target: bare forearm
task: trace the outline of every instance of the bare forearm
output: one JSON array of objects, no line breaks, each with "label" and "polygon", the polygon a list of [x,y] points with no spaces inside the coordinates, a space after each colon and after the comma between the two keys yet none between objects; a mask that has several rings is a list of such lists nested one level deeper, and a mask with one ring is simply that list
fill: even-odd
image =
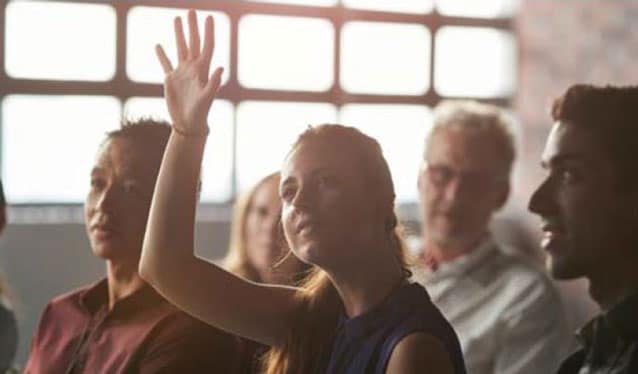
[{"label": "bare forearm", "polygon": [[282,345],[289,330],[296,304],[295,288],[257,284],[238,277],[203,259],[195,258],[193,262],[188,264],[188,270],[184,276],[174,280],[174,284],[162,285],[160,291],[170,301],[198,319],[231,333],[271,346]]},{"label": "bare forearm", "polygon": [[281,344],[288,328],[287,324],[295,304],[294,289],[279,287],[267,287],[246,281],[231,274],[211,263],[194,255],[194,232],[197,189],[200,165],[205,141],[198,138],[185,138],[178,134],[173,134],[168,143],[158,178],[147,226],[139,273],[165,297],[174,304],[197,318],[227,331],[270,345]]},{"label": "bare forearm", "polygon": [[197,189],[199,178],[200,166],[206,138],[186,138],[173,132],[167,145],[156,185],[152,204],[150,209],[140,265],[140,271],[143,277],[156,287],[161,287],[157,282],[172,284],[171,280],[183,276],[183,269],[176,264],[185,264],[194,260],[193,248],[194,238],[195,213],[197,201]]}]

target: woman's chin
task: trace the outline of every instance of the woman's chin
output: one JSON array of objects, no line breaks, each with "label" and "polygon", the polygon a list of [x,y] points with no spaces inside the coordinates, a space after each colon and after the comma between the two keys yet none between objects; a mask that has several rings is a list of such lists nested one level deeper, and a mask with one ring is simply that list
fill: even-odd
[{"label": "woman's chin", "polygon": [[298,246],[292,250],[295,256],[301,261],[307,264],[321,266],[322,261],[322,257],[318,247],[319,247],[317,243],[313,242],[307,242]]}]

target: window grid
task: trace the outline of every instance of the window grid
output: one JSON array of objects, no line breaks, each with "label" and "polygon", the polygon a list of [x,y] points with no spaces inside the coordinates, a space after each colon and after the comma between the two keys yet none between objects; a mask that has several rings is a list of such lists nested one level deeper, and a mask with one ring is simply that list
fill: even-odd
[{"label": "window grid", "polygon": [[[163,97],[163,89],[161,84],[135,82],[127,77],[126,70],[126,50],[127,14],[133,6],[167,7],[185,10],[191,8],[224,12],[230,19],[230,73],[228,81],[218,93],[218,98],[230,101],[235,107],[243,101],[277,101],[331,103],[339,110],[345,104],[415,104],[433,107],[442,99],[462,99],[467,97],[443,97],[436,92],[434,81],[436,32],[442,26],[462,26],[487,27],[508,31],[512,29],[512,18],[484,19],[446,16],[437,13],[436,8],[427,14],[408,14],[348,8],[340,5],[330,7],[251,2],[247,1],[204,1],[196,0],[187,2],[162,0],[154,1],[82,0],[48,0],[52,2],[111,5],[116,11],[116,59],[115,74],[111,80],[103,82],[63,81],[19,79],[8,76],[3,65],[0,69],[0,102],[6,95],[19,94],[60,95],[106,95],[116,97],[123,103],[130,97]],[[240,85],[238,79],[238,27],[240,18],[247,14],[310,17],[326,19],[334,25],[334,74],[332,87],[324,92],[294,91],[245,88]],[[427,92],[421,95],[354,94],[346,91],[340,86],[341,33],[343,25],[351,21],[367,21],[422,24],[430,31],[430,53],[429,76],[430,84]],[[236,165],[236,130],[233,135],[233,154],[231,200],[235,197],[237,190]],[[511,97],[480,98],[484,101],[504,106],[510,103]],[[5,26],[0,28],[0,61],[5,61]],[[7,1],[0,13],[0,26],[5,24]],[[0,172],[3,162],[0,158]],[[2,134],[0,122],[0,141]]]}]

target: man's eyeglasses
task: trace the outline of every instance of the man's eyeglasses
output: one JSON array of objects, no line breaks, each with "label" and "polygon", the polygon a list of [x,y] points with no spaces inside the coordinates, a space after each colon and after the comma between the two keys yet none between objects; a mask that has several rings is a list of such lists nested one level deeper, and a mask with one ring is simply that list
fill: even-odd
[{"label": "man's eyeglasses", "polygon": [[491,187],[495,183],[499,182],[504,179],[497,174],[486,171],[475,171],[471,170],[467,171],[460,171],[444,164],[425,163],[424,168],[424,173],[428,180],[435,186],[442,187],[455,180],[460,180],[475,188]]}]

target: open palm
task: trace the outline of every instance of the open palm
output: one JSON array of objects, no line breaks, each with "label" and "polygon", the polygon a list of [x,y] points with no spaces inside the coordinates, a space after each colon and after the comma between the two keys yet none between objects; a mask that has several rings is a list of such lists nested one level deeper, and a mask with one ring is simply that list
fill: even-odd
[{"label": "open palm", "polygon": [[165,74],[164,92],[167,105],[174,126],[183,132],[197,134],[205,132],[207,124],[207,117],[211,106],[221,82],[222,68],[216,68],[214,72],[209,78],[209,69],[214,50],[214,27],[212,15],[206,18],[203,47],[200,47],[200,39],[195,10],[189,10],[188,14],[189,38],[189,44],[186,43],[181,18],[176,16],[174,23],[176,43],[177,43],[178,65],[174,68],[161,45],[156,45],[156,52]]}]

